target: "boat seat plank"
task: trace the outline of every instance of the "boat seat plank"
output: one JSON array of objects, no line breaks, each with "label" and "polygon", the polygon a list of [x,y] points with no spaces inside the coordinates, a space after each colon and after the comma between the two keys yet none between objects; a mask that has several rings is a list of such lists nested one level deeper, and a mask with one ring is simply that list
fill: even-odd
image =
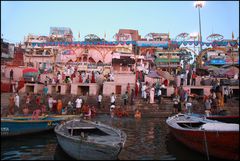
[{"label": "boat seat plank", "polygon": [[190,123],[194,124],[195,122],[195,124],[200,123],[204,123],[200,121],[177,121],[177,123],[186,123],[190,124]]},{"label": "boat seat plank", "polygon": [[96,129],[96,127],[72,127],[68,126],[65,128],[70,129],[76,130],[75,129],[77,130],[78,129]]}]

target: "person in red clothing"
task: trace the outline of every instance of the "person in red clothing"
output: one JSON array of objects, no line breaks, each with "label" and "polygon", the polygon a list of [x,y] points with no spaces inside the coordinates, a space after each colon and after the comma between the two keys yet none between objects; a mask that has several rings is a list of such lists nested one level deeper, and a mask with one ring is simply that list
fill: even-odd
[{"label": "person in red clothing", "polygon": [[96,83],[95,79],[95,75],[93,71],[92,70],[92,74],[91,83]]},{"label": "person in red clothing", "polygon": [[130,84],[128,82],[127,87],[127,92],[130,93]]},{"label": "person in red clothing", "polygon": [[195,72],[193,72],[192,75],[192,80],[191,85],[195,86],[196,84],[196,78],[197,76]]},{"label": "person in red clothing", "polygon": [[79,76],[79,83],[82,83],[83,82],[81,73]]},{"label": "person in red clothing", "polygon": [[40,100],[41,98],[39,94],[37,94],[36,100],[36,104],[39,108],[40,106]]},{"label": "person in red clothing", "polygon": [[88,114],[90,106],[88,105],[83,105],[82,109],[82,113],[85,115],[86,114]]},{"label": "person in red clothing", "polygon": [[163,83],[165,86],[168,86],[168,80],[166,78]]},{"label": "person in red clothing", "polygon": [[139,90],[139,85],[138,80],[135,85],[135,95],[137,98]]}]

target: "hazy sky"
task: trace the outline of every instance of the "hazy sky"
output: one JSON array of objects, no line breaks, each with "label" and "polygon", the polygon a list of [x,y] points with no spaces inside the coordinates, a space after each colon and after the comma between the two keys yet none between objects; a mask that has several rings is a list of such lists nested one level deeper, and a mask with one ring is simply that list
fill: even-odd
[{"label": "hazy sky", "polygon": [[[81,38],[81,42],[87,34],[95,34],[102,38],[103,38],[105,31],[107,40],[113,40],[113,35],[118,32],[119,29],[136,29],[142,37],[151,32],[168,33],[169,31],[171,38],[175,38],[180,33],[185,32],[190,33],[199,31],[198,16],[198,11],[194,6],[194,1],[147,1],[133,1],[129,2],[125,1],[87,1],[83,2],[77,1],[58,1],[44,2],[39,1],[35,2],[21,1],[20,2],[14,1],[1,1],[1,31],[4,39],[12,43],[23,42],[24,36],[30,33],[38,35],[49,35],[50,27],[69,27],[72,29],[75,39],[77,40],[78,31],[80,32]],[[206,1],[205,5],[201,10],[202,33],[203,41],[206,41],[206,37],[214,32],[222,35],[227,39],[231,39],[233,31],[236,39],[239,35],[239,1]]]}]

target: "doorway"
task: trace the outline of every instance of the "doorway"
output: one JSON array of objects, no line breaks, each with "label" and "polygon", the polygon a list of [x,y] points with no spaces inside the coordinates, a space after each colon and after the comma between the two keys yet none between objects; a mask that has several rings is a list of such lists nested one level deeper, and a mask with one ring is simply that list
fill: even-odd
[{"label": "doorway", "polygon": [[84,96],[89,95],[89,86],[78,86],[77,93],[77,95],[83,95]]},{"label": "doorway", "polygon": [[116,85],[115,90],[116,95],[117,94],[121,94],[121,85]]},{"label": "doorway", "polygon": [[27,93],[31,93],[32,92],[33,94],[34,90],[34,85],[27,85],[26,87],[26,91]]}]

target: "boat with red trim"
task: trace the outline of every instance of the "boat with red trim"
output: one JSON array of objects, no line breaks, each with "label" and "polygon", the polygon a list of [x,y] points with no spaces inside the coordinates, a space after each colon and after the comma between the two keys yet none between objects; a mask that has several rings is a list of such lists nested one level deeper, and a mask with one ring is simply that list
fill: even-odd
[{"label": "boat with red trim", "polygon": [[182,114],[178,114],[168,118],[166,121],[167,124],[170,128],[171,133],[175,136],[177,140],[181,142],[190,148],[197,151],[207,155],[207,157],[211,156],[223,159],[239,160],[239,124],[229,123],[219,122],[221,121],[207,119],[205,116],[199,117],[191,115]]}]

